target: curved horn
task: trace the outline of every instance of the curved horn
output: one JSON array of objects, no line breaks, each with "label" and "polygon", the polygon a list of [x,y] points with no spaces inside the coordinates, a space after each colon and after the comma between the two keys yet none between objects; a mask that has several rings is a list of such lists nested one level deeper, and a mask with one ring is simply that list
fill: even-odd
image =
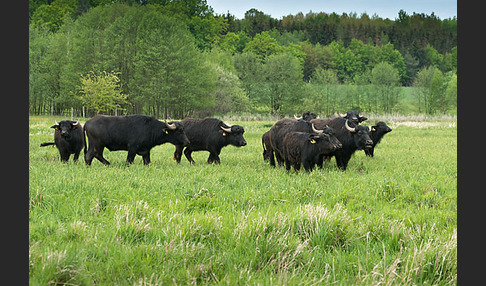
[{"label": "curved horn", "polygon": [[59,124],[55,119],[55,125],[59,125]]},{"label": "curved horn", "polygon": [[79,120],[76,121],[76,122],[71,125],[75,126],[79,124]]},{"label": "curved horn", "polygon": [[176,124],[174,123],[168,124],[170,123],[165,122],[166,125],[168,129],[173,130],[177,129],[176,128]]},{"label": "curved horn", "polygon": [[353,128],[349,127],[348,122],[348,118],[345,122],[345,126],[347,130],[353,133],[356,131],[355,128]]},{"label": "curved horn", "polygon": [[346,114],[343,114],[338,111],[339,116],[343,118],[346,117]]},{"label": "curved horn", "polygon": [[318,134],[322,134],[324,130],[320,130],[316,129],[313,123],[312,122],[312,126],[311,124],[313,132]]},{"label": "curved horn", "polygon": [[294,119],[299,120],[300,120],[304,117],[300,116],[302,117],[296,117],[298,116],[294,115]]},{"label": "curved horn", "polygon": [[222,126],[219,127],[224,131],[228,133],[231,133],[231,125],[225,124],[230,127],[226,128]]}]

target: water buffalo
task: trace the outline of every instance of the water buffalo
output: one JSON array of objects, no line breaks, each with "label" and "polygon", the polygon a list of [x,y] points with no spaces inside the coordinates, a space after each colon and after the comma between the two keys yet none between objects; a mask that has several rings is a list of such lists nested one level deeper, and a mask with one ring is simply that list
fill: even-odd
[{"label": "water buffalo", "polygon": [[153,117],[141,115],[113,116],[97,115],[85,123],[84,130],[87,136],[89,143],[89,148],[85,149],[85,161],[87,165],[91,164],[93,157],[97,158],[101,162],[106,165],[110,164],[103,156],[103,151],[105,147],[112,151],[123,150],[128,151],[127,159],[127,163],[132,164],[136,154],[143,156],[143,163],[146,165],[150,163],[150,151],[153,147],[168,142],[176,145],[187,146],[190,142],[185,134],[182,124],[175,122],[168,123],[160,121]]},{"label": "water buffalo", "polygon": [[298,120],[302,120],[309,121],[313,119],[317,118],[316,114],[309,111],[306,111],[308,112],[303,113],[301,117],[296,117],[294,114],[294,119]]},{"label": "water buffalo", "polygon": [[[310,121],[318,128],[326,126],[332,127],[335,132],[335,136],[342,143],[342,148],[335,151],[326,157],[331,158],[329,157],[335,156],[337,165],[341,170],[346,170],[349,160],[356,150],[372,149],[373,142],[370,137],[370,131],[368,126],[359,125],[355,125],[352,123],[347,123],[351,120],[342,118],[327,118],[325,119],[314,119]],[[317,163],[318,167],[322,167],[324,156],[319,156],[319,159]]]},{"label": "water buffalo", "polygon": [[359,115],[358,111],[350,110],[343,114],[339,113],[340,117],[344,118],[345,119],[350,119],[348,120],[356,125],[368,119],[367,117],[361,116]]},{"label": "water buffalo", "polygon": [[292,165],[296,173],[298,172],[302,163],[303,167],[308,172],[312,171],[318,159],[319,155],[327,155],[336,150],[342,147],[341,143],[333,142],[332,138],[333,134],[327,134],[323,132],[318,134],[314,133],[296,132],[290,132],[285,135],[283,142],[283,147],[286,170],[289,171]]},{"label": "water buffalo", "polygon": [[381,121],[372,126],[371,127],[370,138],[372,139],[373,143],[373,144],[372,148],[363,150],[365,151],[366,156],[373,157],[374,155],[374,150],[375,146],[379,143],[384,136],[386,134],[392,131],[392,129],[388,126],[387,126],[385,122]]},{"label": "water buffalo", "polygon": [[50,142],[42,143],[40,147],[55,145],[59,151],[62,162],[68,162],[70,155],[74,153],[73,161],[77,163],[79,155],[85,144],[85,138],[83,132],[83,128],[79,121],[64,120],[59,122],[59,123],[55,121],[55,125],[49,127],[55,129],[54,138],[54,142]]},{"label": "water buffalo", "polygon": [[[197,119],[189,118],[185,118],[180,122],[184,129],[186,134],[190,141],[189,145],[185,147],[184,154],[191,165],[194,161],[191,155],[193,151],[206,151],[210,152],[207,162],[209,164],[213,163],[220,164],[220,160],[219,155],[222,148],[228,145],[232,145],[238,147],[245,146],[247,143],[243,137],[244,129],[241,125],[229,125],[218,119],[214,118]],[[174,160],[180,163],[184,146],[180,145],[176,145],[176,149],[174,153]]]},{"label": "water buffalo", "polygon": [[273,157],[273,151],[271,147],[270,138],[270,131],[266,131],[262,136],[262,137],[263,157],[264,161],[269,161],[271,160],[270,157],[274,158]]},{"label": "water buffalo", "polygon": [[275,157],[279,166],[283,165],[285,161],[284,159],[283,144],[284,136],[288,133],[293,131],[319,134],[324,132],[330,135],[333,144],[339,143],[338,139],[334,135],[332,128],[327,128],[325,125],[321,128],[317,128],[311,123],[307,121],[303,120],[297,120],[288,118],[284,118],[276,122],[270,129],[267,136],[270,138],[266,140],[271,143],[269,145],[265,144],[264,148],[266,148],[271,166],[275,166]]}]

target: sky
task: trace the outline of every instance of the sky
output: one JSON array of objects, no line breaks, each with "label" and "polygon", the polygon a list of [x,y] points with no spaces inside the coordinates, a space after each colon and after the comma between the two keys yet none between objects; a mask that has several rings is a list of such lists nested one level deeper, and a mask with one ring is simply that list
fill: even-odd
[{"label": "sky", "polygon": [[216,14],[226,14],[228,11],[238,19],[243,19],[246,11],[254,8],[276,19],[280,19],[284,16],[291,15],[295,15],[300,12],[306,14],[311,11],[316,13],[321,12],[330,13],[335,12],[338,14],[355,12],[359,17],[362,13],[366,13],[371,17],[376,13],[379,17],[394,20],[398,17],[398,13],[402,8],[407,14],[420,13],[431,15],[433,11],[435,15],[441,19],[457,17],[457,0],[303,0],[299,1],[283,0],[207,0],[207,4],[212,7]]}]

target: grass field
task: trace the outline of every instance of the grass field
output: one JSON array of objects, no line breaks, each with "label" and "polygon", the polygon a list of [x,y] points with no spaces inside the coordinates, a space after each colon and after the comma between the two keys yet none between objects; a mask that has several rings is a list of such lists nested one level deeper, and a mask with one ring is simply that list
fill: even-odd
[{"label": "grass field", "polygon": [[240,148],[229,146],[222,149],[220,165],[206,165],[207,152],[192,153],[197,164],[191,166],[184,156],[179,166],[173,159],[174,145],[165,144],[152,149],[150,165],[144,166],[139,155],[131,166],[125,165],[127,151],[105,152],[105,158],[112,163],[108,168],[95,159],[89,168],[84,164],[82,152],[79,163],[61,164],[56,147],[39,147],[40,143],[53,141],[53,122],[67,118],[43,117],[29,117],[29,276],[31,285],[176,285],[199,284],[250,285],[440,285],[457,284],[457,131],[456,120],[386,122],[394,128],[375,149],[375,158],[366,158],[363,151],[355,152],[345,172],[338,171],[334,158],[322,168],[310,173],[287,173],[284,168],[273,168],[263,162],[261,136],[272,125],[273,121],[231,121],[227,123],[244,125],[248,145]]}]

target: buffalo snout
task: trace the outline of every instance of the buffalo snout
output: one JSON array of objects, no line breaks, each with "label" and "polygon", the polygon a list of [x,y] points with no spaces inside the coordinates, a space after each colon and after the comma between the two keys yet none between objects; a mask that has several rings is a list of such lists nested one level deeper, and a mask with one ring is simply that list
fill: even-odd
[{"label": "buffalo snout", "polygon": [[370,138],[370,140],[367,140],[365,145],[365,149],[371,149],[373,146],[373,142]]},{"label": "buffalo snout", "polygon": [[333,151],[339,149],[343,148],[342,147],[342,144],[341,143],[337,143],[335,144],[331,144],[331,150]]}]

